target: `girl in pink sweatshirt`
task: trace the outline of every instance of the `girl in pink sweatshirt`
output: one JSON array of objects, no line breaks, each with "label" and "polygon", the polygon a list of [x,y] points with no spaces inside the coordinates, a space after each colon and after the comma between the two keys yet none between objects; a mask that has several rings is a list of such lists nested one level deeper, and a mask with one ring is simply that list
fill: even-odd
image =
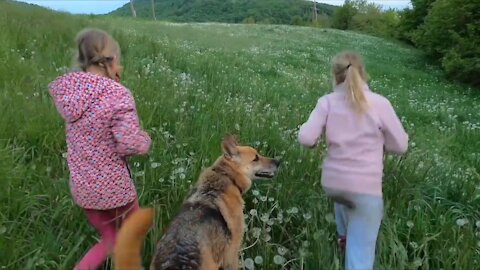
[{"label": "girl in pink sweatshirt", "polygon": [[384,97],[371,91],[367,85],[367,74],[360,55],[350,52],[345,52],[336,56],[333,61],[332,69],[334,84],[334,91],[320,98],[307,121],[301,126],[298,137],[300,143],[308,147],[315,147],[321,135],[325,134],[328,150],[322,169],[322,185],[326,193],[334,202],[339,244],[346,245],[346,270],[364,270],[373,269],[376,241],[383,214],[382,185],[384,150],[399,154],[407,152],[408,142],[408,137],[390,102]]},{"label": "girl in pink sweatshirt", "polygon": [[151,144],[151,140],[147,133],[141,129],[133,97],[130,91],[119,83],[120,77],[120,48],[116,41],[106,32],[95,29],[87,29],[77,34],[78,64],[81,71],[68,73],[58,78],[48,86],[57,109],[65,121],[68,152],[68,165],[70,172],[70,187],[74,201],[82,208],[91,224],[97,229],[101,236],[100,242],[90,249],[76,266],[74,270],[85,270],[98,269],[104,262],[114,246],[116,233],[121,220],[138,208],[137,194],[127,164],[127,156],[147,153]]}]

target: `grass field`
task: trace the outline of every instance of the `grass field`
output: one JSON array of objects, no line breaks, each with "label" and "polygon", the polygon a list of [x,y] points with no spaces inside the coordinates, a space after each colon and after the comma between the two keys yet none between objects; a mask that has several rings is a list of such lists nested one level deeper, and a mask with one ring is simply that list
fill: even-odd
[{"label": "grass field", "polygon": [[426,64],[421,53],[414,49],[377,38],[348,32],[297,27],[207,24],[173,24],[104,17],[72,16],[5,2],[0,2],[0,229],[0,269],[70,269],[98,237],[78,207],[73,204],[68,187],[68,171],[64,157],[66,150],[63,122],[56,111],[47,91],[48,83],[71,67],[74,50],[73,38],[85,26],[101,27],[111,32],[120,41],[125,69],[124,84],[133,91],[142,122],[154,141],[151,154],[131,160],[141,205],[154,205],[158,212],[156,228],[150,232],[145,247],[145,263],[150,259],[155,243],[203,167],[210,165],[220,153],[220,140],[227,131],[239,134],[242,142],[259,148],[263,154],[283,157],[284,163],[279,175],[272,181],[256,182],[246,197],[246,232],[242,260],[247,269],[342,269],[343,259],[336,251],[332,206],[326,199],[321,188],[319,167],[324,150],[304,150],[296,141],[298,126],[306,120],[318,97],[331,89],[329,63],[332,56],[344,49],[354,49],[365,57],[372,89],[388,97],[394,105],[411,137],[410,149],[406,157],[387,157],[384,183],[386,214],[379,237],[376,269],[480,269],[480,98],[479,91],[445,81],[437,68]]}]

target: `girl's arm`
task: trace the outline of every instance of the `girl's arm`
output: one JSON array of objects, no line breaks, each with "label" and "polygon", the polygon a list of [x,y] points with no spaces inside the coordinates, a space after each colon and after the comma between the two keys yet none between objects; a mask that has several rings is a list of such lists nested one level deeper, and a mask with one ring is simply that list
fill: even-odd
[{"label": "girl's arm", "polygon": [[119,100],[115,101],[114,111],[112,119],[112,131],[116,145],[116,152],[123,156],[138,155],[142,155],[147,153],[151,144],[151,140],[148,134],[141,129],[134,101],[131,93],[127,92]]},{"label": "girl's arm", "polygon": [[398,117],[391,103],[387,100],[382,112],[380,115],[382,121],[383,127],[382,128],[385,140],[385,149],[389,152],[398,154],[402,154],[406,152],[408,148],[408,142],[409,138],[403,127],[401,122]]},{"label": "girl's arm", "polygon": [[319,99],[315,108],[311,113],[308,120],[301,126],[299,131],[298,138],[299,143],[305,146],[310,147],[315,147],[319,139],[323,132],[326,122],[327,118],[328,108],[326,97],[323,97]]}]

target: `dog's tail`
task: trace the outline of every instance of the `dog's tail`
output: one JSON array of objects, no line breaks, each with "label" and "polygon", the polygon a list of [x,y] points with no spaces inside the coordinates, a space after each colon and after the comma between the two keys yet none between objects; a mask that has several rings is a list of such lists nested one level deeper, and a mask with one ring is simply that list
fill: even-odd
[{"label": "dog's tail", "polygon": [[131,216],[126,219],[120,229],[118,235],[114,249],[114,265],[116,270],[138,270],[142,269],[141,262],[142,264],[141,255],[141,249],[146,235],[153,223],[154,215],[154,208],[142,208],[131,214]]}]

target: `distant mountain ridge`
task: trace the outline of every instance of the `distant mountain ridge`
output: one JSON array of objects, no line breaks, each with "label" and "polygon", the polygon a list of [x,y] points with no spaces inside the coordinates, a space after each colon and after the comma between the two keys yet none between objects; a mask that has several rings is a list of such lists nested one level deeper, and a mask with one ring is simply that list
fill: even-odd
[{"label": "distant mountain ridge", "polygon": [[[249,22],[277,24],[300,24],[312,21],[314,15],[313,2],[304,0],[154,0],[156,18],[160,20],[165,20],[177,22],[215,22],[236,23]],[[152,0],[136,0],[133,2],[137,17],[146,18],[153,18],[152,11]],[[316,3],[317,13],[319,17],[331,17],[337,7],[332,5]],[[133,16],[130,7],[130,2],[109,14],[113,15],[124,16]]]}]

